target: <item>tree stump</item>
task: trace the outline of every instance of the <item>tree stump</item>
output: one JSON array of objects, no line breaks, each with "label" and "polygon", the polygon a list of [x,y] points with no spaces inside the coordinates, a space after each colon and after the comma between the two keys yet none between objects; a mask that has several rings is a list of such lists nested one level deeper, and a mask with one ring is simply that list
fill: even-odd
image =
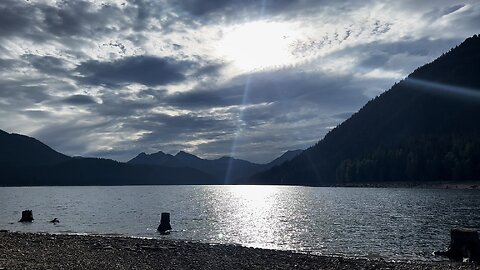
[{"label": "tree stump", "polygon": [[161,216],[161,220],[160,224],[157,229],[161,234],[167,234],[172,228],[170,224],[170,213],[162,213]]},{"label": "tree stump", "polygon": [[18,221],[21,222],[32,222],[34,220],[33,215],[33,211],[31,210],[25,210],[23,211],[22,212],[22,216],[20,220]]},{"label": "tree stump", "polygon": [[436,255],[446,256],[451,259],[457,261],[462,261],[467,258],[471,261],[480,262],[480,242],[478,233],[476,230],[461,228],[456,228],[451,230],[451,240],[448,251],[444,252],[435,252]]}]

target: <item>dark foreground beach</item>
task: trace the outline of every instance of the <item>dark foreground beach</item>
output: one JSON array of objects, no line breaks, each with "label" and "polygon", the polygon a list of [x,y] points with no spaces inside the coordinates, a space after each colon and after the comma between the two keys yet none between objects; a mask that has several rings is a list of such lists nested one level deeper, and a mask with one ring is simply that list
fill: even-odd
[{"label": "dark foreground beach", "polygon": [[249,248],[230,245],[215,245],[177,241],[142,239],[119,237],[79,236],[4,232],[0,232],[0,269],[230,269],[366,269],[480,269],[478,265],[442,262],[422,263],[395,263],[376,260],[352,259],[301,254],[291,252]]}]

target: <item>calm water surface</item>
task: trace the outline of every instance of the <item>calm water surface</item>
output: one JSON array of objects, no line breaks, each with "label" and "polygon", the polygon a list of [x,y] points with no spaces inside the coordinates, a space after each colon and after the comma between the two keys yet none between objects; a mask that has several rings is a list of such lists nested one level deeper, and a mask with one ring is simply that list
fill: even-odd
[{"label": "calm water surface", "polygon": [[[290,250],[328,255],[380,257],[390,260],[431,260],[436,258],[431,255],[433,251],[447,248],[450,228],[457,226],[480,227],[480,191],[469,190],[340,188],[322,188],[267,186],[127,186],[123,187],[46,187],[0,188],[0,229],[31,232],[107,234],[189,240],[213,243],[230,243],[256,247]],[[170,212],[174,230],[169,236],[161,236],[156,232],[161,212]],[[18,224],[23,209],[33,209],[35,221],[30,224]],[[55,216],[61,221],[57,226],[49,223]]]}]

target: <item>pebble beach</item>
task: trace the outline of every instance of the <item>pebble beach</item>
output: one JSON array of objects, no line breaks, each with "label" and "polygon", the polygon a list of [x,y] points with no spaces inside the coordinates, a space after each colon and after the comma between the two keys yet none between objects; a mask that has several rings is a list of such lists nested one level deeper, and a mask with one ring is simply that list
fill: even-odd
[{"label": "pebble beach", "polygon": [[389,262],[378,259],[373,260],[311,255],[284,251],[250,248],[232,245],[216,245],[182,241],[84,235],[65,235],[34,233],[23,233],[0,231],[0,270],[13,269],[323,269],[327,270],[346,269],[403,269],[407,270],[434,269],[440,270],[455,269],[480,269],[479,265],[468,263],[446,262]]}]

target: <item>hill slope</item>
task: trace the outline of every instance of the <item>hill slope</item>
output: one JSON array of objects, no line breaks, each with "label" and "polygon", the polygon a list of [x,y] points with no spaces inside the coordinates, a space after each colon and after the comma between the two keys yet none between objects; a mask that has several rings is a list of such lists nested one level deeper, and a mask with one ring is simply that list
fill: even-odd
[{"label": "hill slope", "polygon": [[369,102],[357,113],[327,134],[324,139],[289,162],[253,176],[246,182],[261,184],[326,185],[344,184],[349,182],[370,181],[480,180],[480,159],[478,153],[480,149],[480,122],[478,118],[480,114],[480,37],[475,35],[432,62],[419,68],[402,81],[396,84],[389,90]]},{"label": "hill slope", "polygon": [[70,157],[57,152],[41,142],[33,138],[17,134],[10,134],[4,131],[0,130],[0,163],[21,164],[32,164],[32,163],[40,165],[53,164],[67,160]]}]

